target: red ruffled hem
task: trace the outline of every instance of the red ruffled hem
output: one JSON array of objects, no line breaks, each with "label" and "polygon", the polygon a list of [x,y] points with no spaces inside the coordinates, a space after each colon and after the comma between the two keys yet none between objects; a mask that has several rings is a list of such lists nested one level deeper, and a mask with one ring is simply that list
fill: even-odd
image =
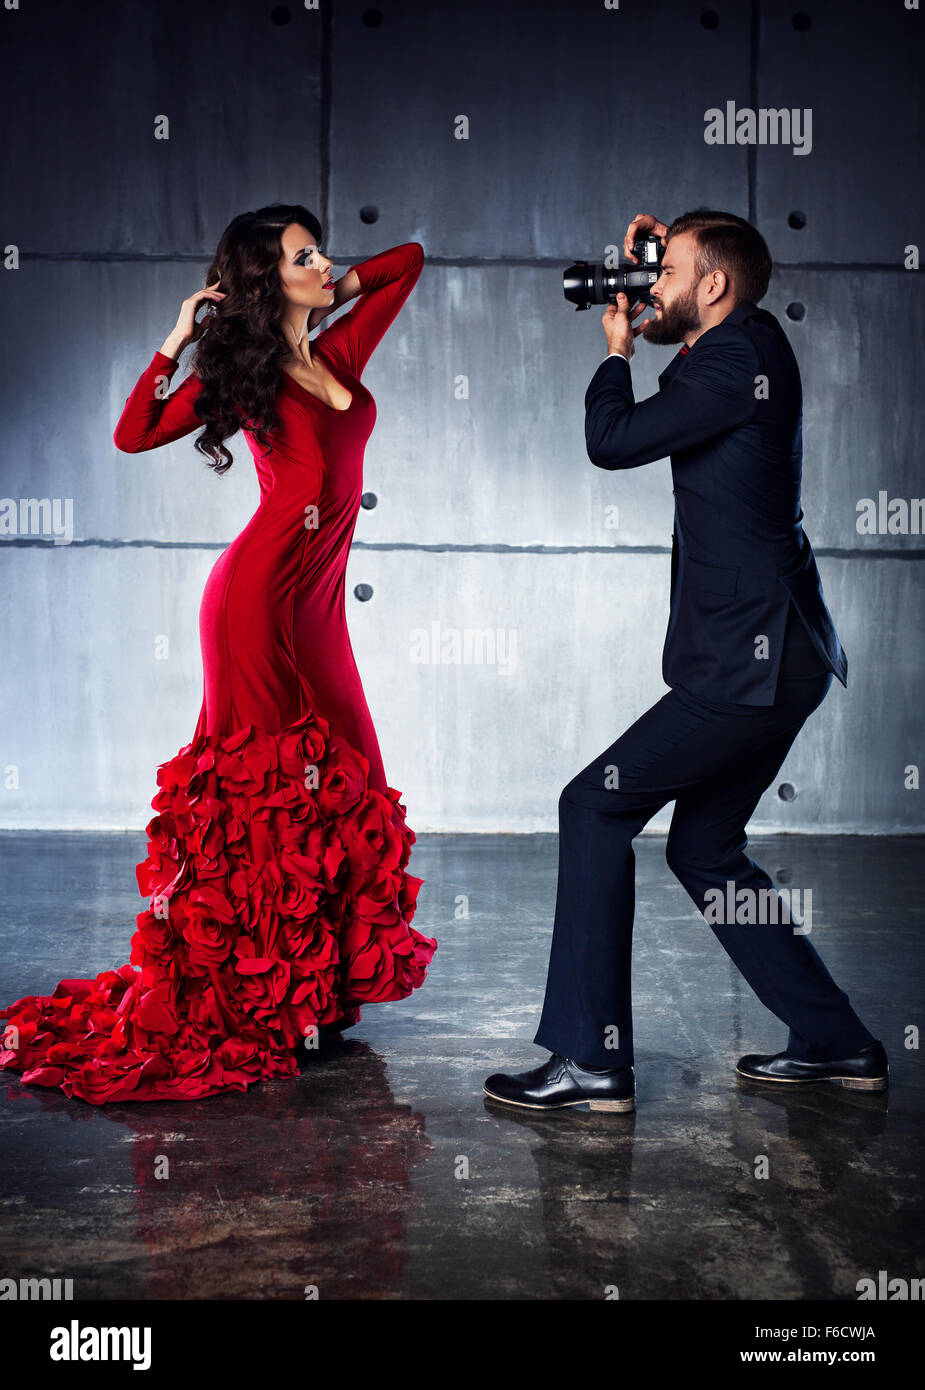
[{"label": "red ruffled hem", "polygon": [[404,999],[423,982],[437,943],[410,926],[422,880],[404,871],[415,839],[395,789],[382,793],[368,786],[369,762],[319,717],[309,715],[275,735],[249,725],[223,739],[201,735],[158,769],[153,819],[148,823],[148,856],[136,869],[140,891],[151,903],[137,918],[130,963],[88,979],[62,980],[51,996],[27,996],[5,1009],[0,1067],[22,1071],[22,1083],[57,1088],[94,1104],[128,1100],[190,1099],[245,1088],[257,1080],[297,1075],[296,1049],[318,1027],[359,1022],[361,1004]]}]

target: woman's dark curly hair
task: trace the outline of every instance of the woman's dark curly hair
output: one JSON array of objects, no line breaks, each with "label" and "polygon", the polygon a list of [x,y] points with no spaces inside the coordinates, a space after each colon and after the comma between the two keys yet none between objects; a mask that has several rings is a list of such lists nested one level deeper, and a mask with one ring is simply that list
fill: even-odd
[{"label": "woman's dark curly hair", "polygon": [[320,246],[323,227],[305,206],[276,203],[235,217],[223,232],[203,285],[212,286],[219,277],[224,300],[210,302],[191,366],[203,385],[194,407],[206,426],[194,443],[218,475],[228,471],[234,458],[222,442],[241,428],[242,421],[234,407],[240,406],[245,420],[263,448],[273,449],[267,434],[280,424],[274,404],[281,377],[281,360],[288,349],[281,328],[285,303],[277,264],[282,256],[281,233],[294,222],[308,228]]}]

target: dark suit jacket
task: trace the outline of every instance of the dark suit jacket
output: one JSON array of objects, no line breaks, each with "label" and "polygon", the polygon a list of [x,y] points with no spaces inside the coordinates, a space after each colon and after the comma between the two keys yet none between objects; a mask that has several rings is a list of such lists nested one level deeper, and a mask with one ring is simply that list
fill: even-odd
[{"label": "dark suit jacket", "polygon": [[670,612],[662,660],[663,679],[717,703],[773,704],[788,610],[792,602],[823,662],[845,686],[848,663],[827,607],[813,551],[801,525],[802,395],[799,369],[786,336],[774,316],[750,302],[742,302],[718,325],[702,334],[689,350],[682,349],[659,376],[659,392],[635,404],[629,363],[615,355],[602,361],[585,395],[587,453],[594,464],[607,469],[633,468],[670,455],[675,501],[672,544]]}]

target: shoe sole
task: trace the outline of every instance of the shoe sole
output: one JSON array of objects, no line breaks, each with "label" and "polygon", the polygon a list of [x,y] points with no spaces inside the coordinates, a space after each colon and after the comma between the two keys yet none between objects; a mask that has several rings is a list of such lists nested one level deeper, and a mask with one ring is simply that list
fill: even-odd
[{"label": "shoe sole", "polygon": [[793,1078],[766,1076],[744,1071],[737,1066],[735,1072],[749,1080],[775,1084],[815,1085],[833,1082],[847,1089],[875,1092],[884,1091],[888,1086],[888,1077],[861,1078],[845,1076],[839,1076],[808,1078]]},{"label": "shoe sole", "polygon": [[609,1099],[591,1099],[561,1103],[554,1105],[546,1105],[522,1101],[517,1101],[496,1095],[483,1086],[483,1094],[498,1102],[516,1107],[547,1111],[562,1108],[575,1108],[587,1106],[590,1111],[617,1113],[627,1113],[635,1110],[635,1098]]}]

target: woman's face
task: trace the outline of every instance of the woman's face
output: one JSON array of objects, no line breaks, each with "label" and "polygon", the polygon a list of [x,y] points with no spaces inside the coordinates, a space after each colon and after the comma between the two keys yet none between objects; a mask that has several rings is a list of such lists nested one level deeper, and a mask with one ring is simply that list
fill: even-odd
[{"label": "woman's face", "polygon": [[307,310],[317,307],[329,307],[334,293],[331,261],[323,255],[313,235],[302,224],[294,223],[284,229],[281,239],[282,253],[278,265],[284,296],[288,305]]}]

